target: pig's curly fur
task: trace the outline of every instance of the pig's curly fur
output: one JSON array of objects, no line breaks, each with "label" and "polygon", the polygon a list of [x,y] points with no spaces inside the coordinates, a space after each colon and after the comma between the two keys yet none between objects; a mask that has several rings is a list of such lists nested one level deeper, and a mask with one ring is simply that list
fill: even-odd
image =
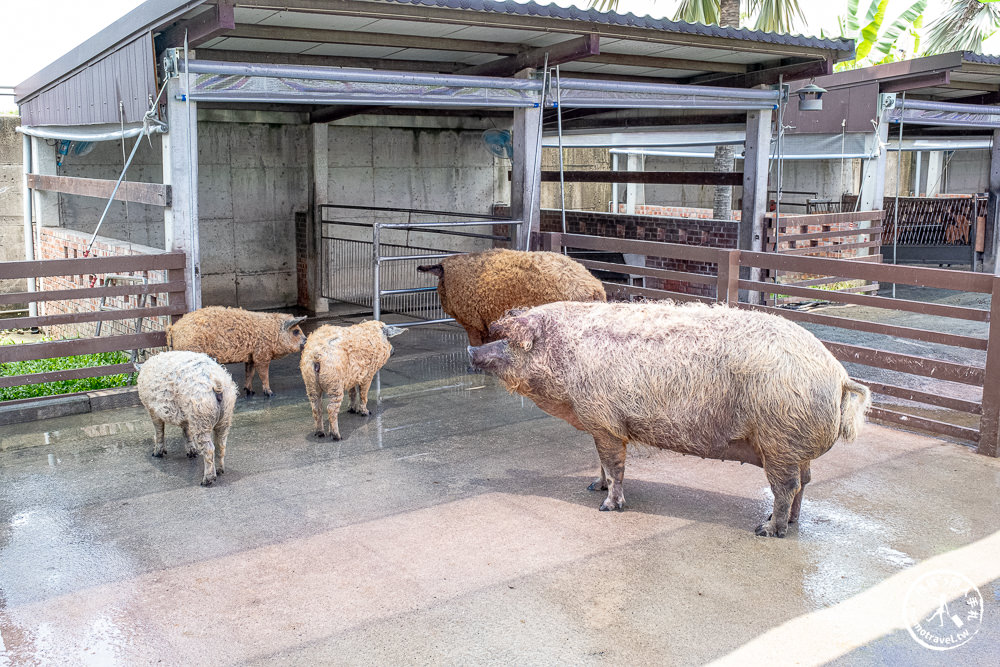
[{"label": "pig's curly fur", "polygon": [[[443,274],[440,278],[437,289],[443,310],[466,329],[471,345],[479,345],[489,339],[489,325],[513,308],[534,306],[559,301],[606,301],[606,294],[602,284],[583,265],[568,257],[558,253],[542,251],[531,252],[502,249],[445,257],[440,264]],[[435,267],[420,267],[425,271]]]},{"label": "pig's curly fur", "polygon": [[231,307],[209,306],[186,314],[167,329],[167,344],[169,349],[203,352],[222,364],[243,362],[246,366],[245,390],[248,395],[252,395],[252,379],[255,372],[260,375],[265,394],[272,395],[269,383],[269,363],[292,353],[300,351],[305,341],[305,336],[298,325],[288,326],[287,322],[297,322],[305,319],[282,313],[259,313]]},{"label": "pig's curly fur", "polygon": [[[209,485],[215,480],[217,473],[223,473],[226,446],[238,390],[228,371],[205,354],[186,351],[167,351],[152,357],[140,366],[137,384],[139,398],[150,414],[155,428],[153,456],[162,457],[165,446],[164,423],[180,426],[185,432],[187,456],[203,455],[204,463],[203,485]],[[218,466],[214,463],[218,453]]]},{"label": "pig's curly fur", "polygon": [[846,371],[816,337],[795,323],[770,314],[702,304],[677,305],[658,303],[628,304],[555,303],[511,314],[492,325],[491,334],[507,341],[493,344],[494,366],[487,365],[510,390],[531,397],[541,408],[594,435],[603,466],[597,485],[610,490],[602,509],[620,508],[625,499],[621,490],[626,444],[633,441],[704,457],[743,461],[763,467],[775,494],[774,518],[757,529],[759,534],[783,536],[788,520],[797,519],[803,485],[809,481],[809,462],[827,451],[839,437],[850,441],[857,436],[871,402],[869,389],[850,379]]},{"label": "pig's curly fur", "polygon": [[369,321],[347,327],[323,325],[310,334],[300,359],[300,369],[311,405],[317,435],[324,435],[322,404],[322,395],[327,394],[330,398],[328,409],[331,436],[335,439],[340,439],[338,415],[346,389],[350,394],[350,411],[365,415],[369,414],[367,407],[368,392],[375,374],[387,361],[393,349],[385,334],[385,325],[379,321]]}]

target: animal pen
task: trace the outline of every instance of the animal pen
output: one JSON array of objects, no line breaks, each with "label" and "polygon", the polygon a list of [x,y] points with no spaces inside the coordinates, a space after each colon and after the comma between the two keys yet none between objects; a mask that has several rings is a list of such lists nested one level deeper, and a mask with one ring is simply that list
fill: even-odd
[{"label": "animal pen", "polygon": [[[825,219],[818,231],[778,210],[769,222],[768,176],[775,114],[784,112],[782,80],[823,75],[852,54],[850,42],[758,33],[551,7],[486,2],[472,10],[453,0],[326,3],[292,0],[278,8],[263,0],[203,2],[149,2],[16,88],[25,133],[26,261],[54,261],[46,243],[71,232],[92,234],[102,217],[78,204],[80,196],[132,203],[132,218],[106,209],[108,236],[96,242],[124,255],[120,235],[146,225],[141,244],[184,255],[184,281],[170,279],[170,292],[183,282],[185,311],[208,303],[275,309],[295,305],[322,313],[329,298],[354,303],[378,316],[391,309],[415,323],[443,320],[431,283],[412,268],[442,255],[504,245],[526,249],[539,232],[572,232],[574,211],[541,212],[542,179],[588,178],[564,169],[544,175],[541,146],[546,133],[569,145],[583,133],[674,127],[693,112],[704,125],[736,125],[745,149],[742,170],[712,176],[743,189],[739,224],[731,224],[728,249],[665,246],[621,239],[560,236],[571,251],[593,250],[661,259],[659,266],[623,264],[591,255],[583,261],[626,277],[700,285],[700,298],[719,298],[717,266],[724,266],[727,300],[761,294],[775,294],[767,271],[824,271],[819,275],[867,280],[903,279],[902,269],[876,266],[879,213]],[[115,145],[63,161],[54,145],[110,139],[131,141],[142,184],[115,160]],[[958,425],[944,433],[976,442],[988,454],[995,443],[993,398],[984,395],[980,408],[964,398],[955,403],[984,418],[980,430]],[[461,163],[465,142],[482,151],[479,135],[498,126],[510,133],[510,156]],[[871,253],[843,265],[809,255],[828,237]],[[986,292],[986,275],[960,279],[934,274],[934,281]],[[921,366],[915,359],[857,351],[907,370]],[[646,287],[620,284],[610,290],[648,297],[662,293],[649,281]],[[98,288],[114,294],[138,295],[157,286],[121,285]],[[982,385],[986,370],[950,369],[954,377]],[[433,154],[420,148],[450,132],[458,139]],[[987,343],[950,337],[945,344],[963,343],[982,353]],[[784,296],[809,294],[808,284],[783,286]],[[944,308],[950,314],[984,322],[989,316]],[[831,300],[878,299],[843,291]],[[133,272],[101,266],[92,275]],[[688,261],[704,263],[700,275],[685,269]],[[463,181],[472,163],[482,178]],[[449,196],[467,188],[477,197]],[[849,228],[865,222],[864,233]]]}]

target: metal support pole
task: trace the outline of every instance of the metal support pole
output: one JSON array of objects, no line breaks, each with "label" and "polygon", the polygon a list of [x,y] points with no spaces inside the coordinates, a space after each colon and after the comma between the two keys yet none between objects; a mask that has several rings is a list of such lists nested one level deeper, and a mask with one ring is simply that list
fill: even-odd
[{"label": "metal support pole", "polygon": [[[783,146],[782,140],[784,132],[783,115],[785,107],[785,94],[783,80],[783,75],[779,75],[778,89],[781,94],[778,105],[776,148],[776,193],[774,221],[775,240],[774,245],[774,251],[777,252],[780,238],[780,215],[782,195],[783,162],[782,164]],[[767,250],[766,238],[763,243],[763,250]],[[775,272],[775,282],[777,279],[777,272]]]},{"label": "metal support pole", "polygon": [[[556,69],[556,103],[558,138],[559,163],[560,185],[561,211],[561,229],[563,234],[567,234],[564,168],[564,164],[562,138],[562,115],[559,66],[557,64]],[[567,249],[563,247],[563,253],[567,254]]]},{"label": "metal support pole", "polygon": [[[24,237],[25,260],[30,261],[35,259],[32,217],[33,212],[32,201],[33,193],[28,183],[29,176],[32,172],[32,161],[31,138],[27,135],[22,135],[23,186],[23,200],[22,205]],[[35,277],[27,278],[27,292],[35,292],[37,287]],[[37,302],[29,302],[29,317],[37,317]]]},{"label": "metal support pole", "polygon": [[381,278],[380,271],[381,259],[380,238],[381,224],[377,222],[373,222],[373,302],[372,306],[373,310],[373,319],[377,321],[381,320]]},{"label": "metal support pole", "polygon": [[[896,191],[894,205],[894,222],[893,245],[893,265],[897,264],[898,243],[899,229],[900,224],[899,215],[899,200],[901,181],[901,173],[902,151],[900,150],[897,154],[897,174]],[[902,145],[904,122],[902,114],[899,121],[898,142],[898,146],[902,149]],[[894,281],[892,291],[892,297],[896,299],[896,284]],[[904,90],[902,94],[902,101],[905,105],[905,99],[906,91]]]}]

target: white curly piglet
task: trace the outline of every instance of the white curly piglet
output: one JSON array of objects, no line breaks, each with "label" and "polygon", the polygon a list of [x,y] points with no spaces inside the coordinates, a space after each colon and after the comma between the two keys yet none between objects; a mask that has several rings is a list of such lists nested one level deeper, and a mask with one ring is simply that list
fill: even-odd
[{"label": "white curly piglet", "polygon": [[155,427],[153,457],[163,457],[165,448],[164,426],[168,423],[181,427],[185,433],[187,455],[192,458],[200,453],[204,460],[204,474],[201,484],[207,486],[213,483],[217,475],[224,473],[224,456],[238,390],[228,371],[205,354],[199,352],[179,351],[167,351],[157,355],[140,365],[137,384],[140,400],[149,412]]}]

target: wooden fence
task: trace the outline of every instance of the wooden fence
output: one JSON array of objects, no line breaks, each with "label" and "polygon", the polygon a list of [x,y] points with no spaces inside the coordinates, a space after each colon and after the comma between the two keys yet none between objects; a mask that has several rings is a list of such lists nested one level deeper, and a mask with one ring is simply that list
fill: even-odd
[{"label": "wooden fence", "polygon": [[[962,413],[978,418],[978,429],[881,407],[873,408],[870,416],[875,420],[903,425],[977,444],[979,453],[997,457],[1000,422],[1000,331],[989,330],[988,338],[949,333],[946,325],[940,331],[762,305],[752,295],[777,289],[773,283],[745,278],[767,272],[784,271],[836,276],[841,280],[879,281],[993,295],[990,310],[889,298],[850,292],[822,292],[828,301],[962,320],[989,323],[1000,316],[1000,278],[982,274],[939,269],[886,265],[873,262],[787,255],[547,232],[539,238],[544,249],[585,248],[715,264],[715,275],[709,275],[600,262],[582,261],[587,268],[609,270],[657,279],[715,285],[715,298],[644,287],[604,282],[609,298],[669,298],[679,301],[721,302],[737,307],[772,313],[801,323],[816,324],[851,331],[885,335],[889,341],[897,337],[986,353],[984,367],[825,340],[824,344],[840,361],[921,377],[982,388],[982,400],[976,401],[858,378],[876,394],[906,400],[949,413]],[[788,294],[814,297],[817,290],[804,286],[780,285],[781,291]]]},{"label": "wooden fence", "polygon": [[[113,310],[98,310],[91,304],[83,311],[48,315],[20,317],[0,320],[0,329],[15,329],[168,316],[175,318],[186,312],[185,291],[185,255],[181,253],[109,257],[7,262],[0,263],[0,280],[14,280],[60,276],[95,276],[158,271],[166,273],[166,282],[144,284],[116,285],[0,294],[0,304],[93,300],[103,297],[168,294],[167,304],[150,307],[129,307]],[[0,346],[0,363],[45,359],[75,355],[160,347],[166,344],[165,331],[148,332]],[[7,387],[127,373],[134,370],[131,362],[93,367],[0,377],[0,387]]]},{"label": "wooden fence", "polygon": [[[785,255],[817,256],[860,261],[879,262],[883,259],[880,251],[884,211],[862,211],[856,212],[791,215],[781,215],[779,224],[771,213],[766,216],[768,227],[767,250]],[[774,272],[767,276],[781,284],[804,287],[831,285],[842,280],[838,277],[799,272]],[[840,287],[837,291],[860,292],[877,292],[879,283],[866,282],[862,285]],[[776,299],[777,304],[800,300],[783,292],[784,297]]]}]

